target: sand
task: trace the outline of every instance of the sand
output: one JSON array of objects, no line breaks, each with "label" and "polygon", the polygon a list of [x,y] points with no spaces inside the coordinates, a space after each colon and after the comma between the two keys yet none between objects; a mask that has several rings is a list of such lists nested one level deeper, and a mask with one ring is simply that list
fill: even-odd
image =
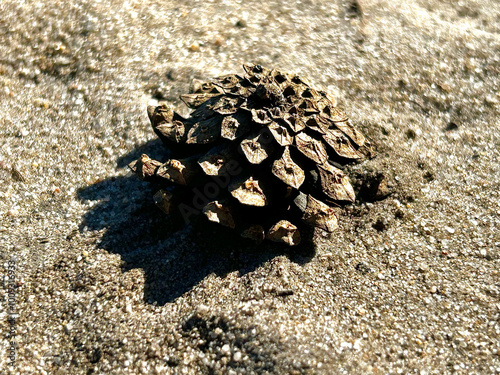
[{"label": "sand", "polygon": [[[0,2],[0,244],[3,284],[0,311],[0,369],[6,374],[407,374],[500,374],[500,120],[500,4],[497,0],[331,1],[84,1],[5,1]],[[354,183],[373,173],[383,173],[393,182],[392,194],[384,200],[368,202],[362,200],[341,209],[339,229],[327,237],[318,232],[310,245],[288,249],[269,243],[257,246],[216,227],[195,223],[186,227],[172,223],[154,206],[149,186],[132,175],[126,165],[144,153],[160,158],[166,155],[148,123],[146,107],[164,100],[183,113],[188,112],[177,96],[188,91],[192,78],[205,79],[228,73],[241,73],[244,61],[296,72],[333,94],[346,111],[377,147],[378,157],[349,168]],[[11,353],[8,332],[15,331],[15,366],[9,366]],[[18,315],[13,325],[8,321],[12,306]]]}]

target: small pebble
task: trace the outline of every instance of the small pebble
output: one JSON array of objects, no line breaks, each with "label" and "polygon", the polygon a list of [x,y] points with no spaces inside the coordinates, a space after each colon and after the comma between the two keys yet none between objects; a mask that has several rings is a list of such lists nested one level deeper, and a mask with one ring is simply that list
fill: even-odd
[{"label": "small pebble", "polygon": [[199,44],[195,42],[196,43],[191,44],[189,48],[190,51],[195,52],[199,52],[200,50],[200,46]]},{"label": "small pebble", "polygon": [[247,22],[244,20],[240,20],[242,19],[238,20],[235,24],[236,27],[243,28],[247,26]]},{"label": "small pebble", "polygon": [[7,216],[14,217],[18,216],[19,212],[19,211],[15,209],[10,209],[12,210],[8,210],[6,213]]},{"label": "small pebble", "polygon": [[429,270],[429,266],[428,265],[424,263],[420,263],[418,267],[420,271],[425,272]]},{"label": "small pebble", "polygon": [[241,360],[242,356],[241,352],[237,351],[236,351],[233,356],[233,361],[238,362]]},{"label": "small pebble", "polygon": [[214,44],[215,46],[220,47],[224,45],[224,39],[220,36],[219,36],[215,39]]}]

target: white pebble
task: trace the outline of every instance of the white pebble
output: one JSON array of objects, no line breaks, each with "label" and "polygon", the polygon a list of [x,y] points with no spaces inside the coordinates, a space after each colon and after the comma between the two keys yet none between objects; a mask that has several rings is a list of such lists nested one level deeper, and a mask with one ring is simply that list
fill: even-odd
[{"label": "white pebble", "polygon": [[230,346],[228,344],[224,344],[221,349],[222,354],[228,354],[230,351]]}]

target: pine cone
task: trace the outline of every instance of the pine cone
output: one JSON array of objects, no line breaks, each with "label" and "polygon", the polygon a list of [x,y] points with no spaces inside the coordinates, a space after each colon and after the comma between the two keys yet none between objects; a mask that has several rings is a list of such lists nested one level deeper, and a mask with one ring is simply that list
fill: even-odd
[{"label": "pine cone", "polygon": [[146,154],[131,165],[131,169],[141,178],[161,187],[154,197],[156,203],[167,215],[177,210],[188,223],[192,214],[203,212],[209,220],[239,231],[242,236],[259,242],[266,238],[293,246],[301,241],[297,220],[331,233],[337,226],[337,217],[332,205],[355,201],[355,194],[348,177],[340,168],[345,164],[359,160],[372,153],[368,140],[356,129],[343,111],[338,108],[327,93],[312,88],[307,81],[296,75],[283,73],[275,69],[270,70],[258,65],[244,65],[246,75],[226,75],[207,82],[194,81],[192,93],[180,96],[187,106],[194,109],[188,118],[184,118],[165,105],[148,108],[148,114],[155,133],[172,152],[173,158],[163,163],[150,159]]}]

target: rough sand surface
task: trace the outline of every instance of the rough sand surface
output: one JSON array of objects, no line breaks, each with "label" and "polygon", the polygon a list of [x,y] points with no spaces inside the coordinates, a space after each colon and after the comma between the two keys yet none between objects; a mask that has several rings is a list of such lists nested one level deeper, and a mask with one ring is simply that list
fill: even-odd
[{"label": "rough sand surface", "polygon": [[[497,0],[419,1],[360,0],[358,6],[344,0],[264,1],[122,1],[5,1],[0,1],[0,224],[1,274],[6,276],[9,258],[16,256],[16,367],[8,367],[7,289],[3,287],[0,309],[0,368],[8,374],[357,374],[365,373],[500,374],[500,4]],[[154,207],[149,186],[130,174],[126,165],[144,152],[160,158],[165,153],[151,130],[145,106],[165,100],[185,114],[177,95],[187,92],[192,79],[242,72],[243,61],[296,72],[335,95],[354,121],[377,145],[378,157],[350,169],[353,180],[379,170],[395,181],[395,190],[388,199],[371,203],[359,201],[342,209],[339,229],[329,237],[317,235],[313,247],[288,250],[271,244],[255,246],[212,226],[175,227]]]}]

